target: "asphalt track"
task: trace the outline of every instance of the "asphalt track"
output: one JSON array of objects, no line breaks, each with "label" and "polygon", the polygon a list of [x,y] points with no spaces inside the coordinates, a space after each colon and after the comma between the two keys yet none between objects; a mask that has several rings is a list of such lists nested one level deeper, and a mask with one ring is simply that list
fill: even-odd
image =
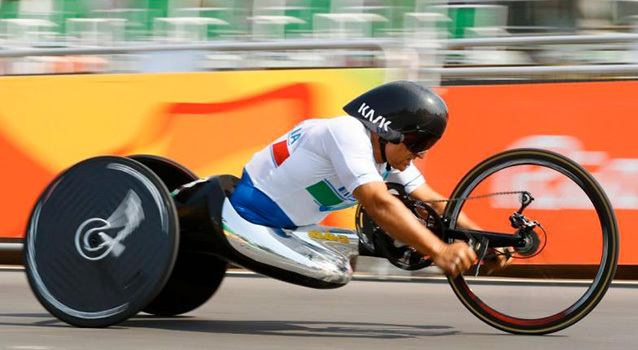
[{"label": "asphalt track", "polygon": [[[518,349],[635,349],[638,342],[638,289],[635,285],[625,284],[612,287],[601,304],[581,322],[566,330],[547,336],[524,336],[510,335],[491,328],[474,317],[459,303],[447,284],[440,282],[411,282],[368,280],[359,279],[340,289],[324,291],[295,286],[250,274],[228,276],[215,296],[202,307],[184,316],[173,318],[162,318],[141,314],[119,325],[104,329],[84,329],[71,327],[55,319],[42,308],[30,291],[23,271],[16,269],[0,269],[0,349],[40,350],[59,349]],[[562,287],[556,287],[556,293],[561,293]]]}]

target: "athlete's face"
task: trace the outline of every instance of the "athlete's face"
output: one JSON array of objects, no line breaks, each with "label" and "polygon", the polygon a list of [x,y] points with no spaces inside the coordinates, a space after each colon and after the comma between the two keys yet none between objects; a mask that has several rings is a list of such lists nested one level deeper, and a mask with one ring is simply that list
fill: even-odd
[{"label": "athlete's face", "polygon": [[386,143],[386,156],[388,161],[392,167],[401,171],[405,170],[409,166],[411,161],[416,158],[423,158],[426,151],[417,154],[410,152],[404,143],[395,144],[391,143]]}]

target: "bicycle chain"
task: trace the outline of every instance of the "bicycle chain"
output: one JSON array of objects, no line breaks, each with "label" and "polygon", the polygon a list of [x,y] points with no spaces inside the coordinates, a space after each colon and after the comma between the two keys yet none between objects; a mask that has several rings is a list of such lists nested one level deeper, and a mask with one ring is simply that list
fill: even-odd
[{"label": "bicycle chain", "polygon": [[480,195],[464,197],[455,198],[447,199],[439,199],[427,200],[423,201],[419,200],[415,201],[416,204],[423,203],[443,203],[460,201],[464,201],[477,199],[488,198],[503,195],[507,195],[518,194],[522,195],[530,192],[524,191],[505,191],[501,192],[497,192]]},{"label": "bicycle chain", "polygon": [[[447,199],[429,200],[423,201],[417,200],[413,202],[417,205],[424,203],[443,203],[459,201],[464,201],[477,199],[488,198],[503,195],[510,195],[515,194],[522,195],[526,194],[530,195],[528,191],[503,191],[501,192],[497,192],[480,195],[464,197],[455,198]],[[539,224],[539,226],[543,231],[546,238],[546,233],[544,228]],[[503,253],[499,253],[497,254],[503,255]],[[537,252],[534,256],[538,254]]]}]

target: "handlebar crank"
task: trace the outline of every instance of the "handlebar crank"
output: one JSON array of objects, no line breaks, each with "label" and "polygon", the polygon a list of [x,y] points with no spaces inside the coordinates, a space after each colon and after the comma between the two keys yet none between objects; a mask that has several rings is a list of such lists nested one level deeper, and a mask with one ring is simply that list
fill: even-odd
[{"label": "handlebar crank", "polygon": [[477,254],[478,259],[474,275],[476,278],[479,274],[480,268],[483,260],[486,256],[488,249],[489,245],[489,241],[486,237],[482,237],[480,242],[478,243],[473,247]]}]

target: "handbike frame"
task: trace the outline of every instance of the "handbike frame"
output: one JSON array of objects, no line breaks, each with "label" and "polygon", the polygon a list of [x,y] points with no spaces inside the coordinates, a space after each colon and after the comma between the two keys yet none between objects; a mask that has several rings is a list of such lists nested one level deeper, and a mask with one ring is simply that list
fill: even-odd
[{"label": "handbike frame", "polygon": [[[317,225],[305,226],[292,229],[281,229],[252,224],[238,215],[230,203],[228,198],[233,191],[238,179],[228,175],[221,175],[202,180],[190,189],[191,195],[183,196],[178,193],[175,197],[182,234],[198,237],[196,240],[190,239],[223,259],[253,271],[287,282],[318,289],[335,288],[343,286],[351,280],[354,269],[353,259],[360,255],[372,255],[361,248],[360,241],[363,237],[356,231]],[[445,237],[468,241],[472,238],[487,239],[490,247],[508,247],[517,245],[517,236],[494,232],[457,229],[445,229]]]},{"label": "handbike frame", "polygon": [[489,231],[484,231],[465,229],[457,229],[446,228],[443,230],[445,239],[451,238],[449,239],[462,240],[468,242],[471,237],[479,241],[485,238],[489,243],[489,247],[493,248],[516,247],[525,243],[521,241],[522,237],[517,234],[508,234]]}]

